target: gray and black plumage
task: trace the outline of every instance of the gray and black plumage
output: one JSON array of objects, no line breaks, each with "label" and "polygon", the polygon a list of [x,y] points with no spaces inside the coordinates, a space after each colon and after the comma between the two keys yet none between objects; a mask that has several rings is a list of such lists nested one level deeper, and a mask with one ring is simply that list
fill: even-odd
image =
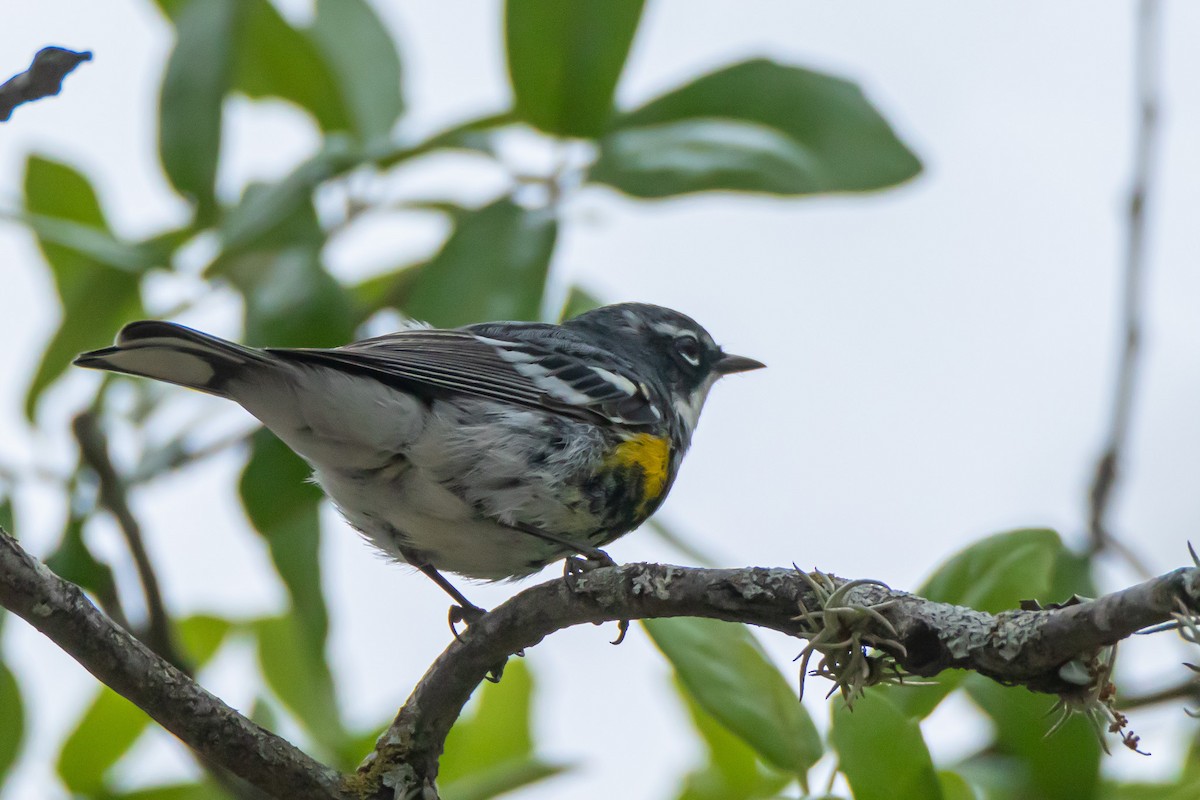
[{"label": "gray and black plumage", "polygon": [[648,304],[626,303],[594,309],[560,325],[519,322],[482,323],[448,331],[418,327],[330,349],[249,348],[170,322],[140,321],[123,327],[114,346],[80,355],[74,364],[174,383],[238,402],[313,467],[315,479],[352,526],[387,554],[422,569],[462,602],[466,602],[436,571],[443,570],[478,579],[495,580],[525,576],[566,555],[589,553],[637,527],[657,508],[671,487],[711,386],[723,375],[762,367],[758,361],[724,353],[705,330],[684,314]]}]

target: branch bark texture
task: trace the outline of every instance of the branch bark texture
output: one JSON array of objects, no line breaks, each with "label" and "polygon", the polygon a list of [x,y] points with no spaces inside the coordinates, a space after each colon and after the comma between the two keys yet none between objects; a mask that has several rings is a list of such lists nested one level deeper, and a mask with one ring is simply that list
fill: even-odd
[{"label": "branch bark texture", "polygon": [[[433,798],[444,739],[476,686],[515,653],[530,648],[555,631],[574,625],[630,619],[697,616],[751,624],[799,637],[806,632],[798,610],[820,605],[810,583],[795,569],[699,569],[640,563],[600,569],[570,579],[552,580],[524,591],[478,620],[435,661],[356,775],[340,775],[237,713],[100,613],[78,588],[58,578],[24,552],[13,538],[0,534],[0,603],[42,631],[105,683],[135,703],[192,748],[275,797],[354,799]],[[1177,570],[1100,598],[1056,609],[1008,611],[994,615],[930,600],[864,581],[848,589],[842,602],[875,608],[887,624],[873,620],[878,640],[896,642],[892,655],[908,672],[928,677],[948,668],[971,669],[1007,684],[1020,684],[1042,692],[1067,692],[1079,689],[1058,674],[1063,664],[1117,642],[1143,628],[1169,620],[1181,601],[1191,610],[1200,608],[1200,567]]]},{"label": "branch bark texture", "polygon": [[99,611],[76,585],[64,581],[26,553],[8,533],[0,529],[0,604],[38,629],[105,684],[135,704],[199,754],[277,797],[319,800],[349,797],[341,792],[339,773],[313,760],[297,748],[239,714]]},{"label": "branch bark texture", "polygon": [[[370,786],[383,788],[412,777],[432,787],[445,737],[474,688],[509,655],[537,644],[548,634],[571,625],[631,619],[696,616],[751,624],[799,637],[804,631],[798,616],[800,600],[810,609],[819,606],[809,585],[795,569],[699,569],[649,564],[629,564],[592,571],[569,586],[565,580],[551,581],[525,591],[483,617],[433,663],[360,772]],[[993,615],[870,584],[851,588],[844,602],[878,607],[896,633],[880,628],[878,636],[899,642],[905,651],[892,653],[907,672],[929,677],[950,668],[971,669],[1006,684],[1020,684],[1041,692],[1071,692],[1079,688],[1058,675],[1059,667],[1077,657],[1115,643],[1145,627],[1168,620],[1181,599],[1190,609],[1200,607],[1200,568],[1179,569],[1117,593],[1063,608],[1033,611],[1015,610]],[[368,797],[390,797],[383,790]]]}]

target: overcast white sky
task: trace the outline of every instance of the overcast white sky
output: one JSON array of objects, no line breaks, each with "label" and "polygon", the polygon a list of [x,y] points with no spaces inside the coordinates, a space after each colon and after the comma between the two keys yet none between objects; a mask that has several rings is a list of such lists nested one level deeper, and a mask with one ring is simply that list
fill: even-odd
[{"label": "overcast white sky", "polygon": [[[1132,152],[1132,2],[852,3],[652,0],[618,95],[631,106],[712,67],[760,54],[856,79],[927,164],[915,183],[877,196],[790,201],[713,195],[647,205],[595,190],[573,200],[553,270],[561,286],[578,280],[604,299],[661,302],[694,316],[731,350],[760,358],[771,368],[725,382],[713,392],[687,465],[660,515],[730,566],[800,564],[912,588],[945,556],[976,537],[1016,526],[1048,525],[1081,542],[1087,483],[1108,412],[1114,362],[1123,205]],[[1115,506],[1117,528],[1157,572],[1181,565],[1200,525],[1200,269],[1200,153],[1199,4],[1166,2],[1161,175],[1151,206],[1148,331],[1131,460]],[[156,90],[171,34],[149,1],[8,3],[0,37],[0,76],[15,73],[46,43],[93,50],[97,57],[68,78],[62,96],[20,108],[0,130],[0,204],[16,206],[23,158],[31,150],[69,161],[90,175],[119,231],[146,235],[181,219],[154,157]],[[619,649],[608,646],[612,631],[587,628],[552,637],[527,659],[542,684],[537,721],[546,753],[583,766],[525,797],[664,798],[696,754],[661,661],[639,632]],[[387,716],[446,642],[445,598],[427,581],[384,563],[330,513],[324,567],[335,620],[331,652],[351,718],[362,724]],[[135,498],[172,610],[251,614],[281,607],[261,549],[245,531],[231,481],[239,462],[230,458],[161,482]],[[401,41],[413,131],[430,130],[505,104],[499,2],[376,3]],[[0,455],[6,463],[70,463],[64,429],[86,375],[51,396],[37,437],[21,422],[21,396],[57,314],[49,279],[27,234],[0,226]],[[50,751],[95,682],[22,622],[6,625],[6,650],[35,699],[33,755],[5,798],[47,797]],[[230,125],[223,186],[234,196],[247,178],[280,176],[314,146],[286,107],[239,104]],[[379,223],[330,253],[339,270],[398,263],[435,247],[440,228]],[[1178,713],[1135,715],[1134,724],[1158,759],[1116,753],[1112,768],[1148,777],[1170,766]],[[61,514],[44,491],[23,497],[21,538],[38,555],[48,552]],[[235,704],[248,703],[247,652],[231,652],[204,676],[206,684]],[[633,534],[610,549],[618,560],[680,560],[653,536]],[[938,754],[963,753],[965,717],[945,712],[928,728]],[[169,775],[181,762],[161,734],[142,749],[160,755],[130,779]],[[216,302],[188,320],[236,335],[237,308]],[[410,179],[404,192],[444,185],[458,166],[438,163]],[[197,396],[192,409],[239,424],[237,411]],[[475,602],[494,605],[514,589],[476,586]],[[1177,652],[1138,671],[1167,680]],[[797,645],[767,635],[765,643],[785,664]],[[1153,660],[1148,644],[1125,648],[1126,660]],[[111,532],[100,528],[96,546],[118,552]],[[466,196],[488,187],[465,176]],[[1113,585],[1132,576],[1113,568]]]}]

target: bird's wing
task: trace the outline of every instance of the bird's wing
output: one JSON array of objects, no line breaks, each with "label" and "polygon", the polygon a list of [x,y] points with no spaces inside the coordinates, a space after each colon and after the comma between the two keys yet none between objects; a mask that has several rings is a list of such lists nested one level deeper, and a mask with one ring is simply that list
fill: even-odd
[{"label": "bird's wing", "polygon": [[588,421],[632,425],[659,423],[661,414],[651,401],[648,388],[621,374],[616,366],[603,359],[585,362],[548,343],[501,340],[461,330],[414,329],[368,339],[333,349],[268,349],[272,354],[289,361],[316,364],[368,376],[422,396],[462,394],[562,413]]}]

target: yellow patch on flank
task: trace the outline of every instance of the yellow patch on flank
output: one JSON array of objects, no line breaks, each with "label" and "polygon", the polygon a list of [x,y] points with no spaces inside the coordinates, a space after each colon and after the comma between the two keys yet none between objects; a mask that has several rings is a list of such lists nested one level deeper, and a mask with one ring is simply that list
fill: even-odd
[{"label": "yellow patch on flank", "polygon": [[640,466],[644,479],[642,508],[659,498],[668,480],[670,457],[670,447],[668,439],[641,432],[622,442],[611,452],[606,460],[609,466],[616,468]]}]

